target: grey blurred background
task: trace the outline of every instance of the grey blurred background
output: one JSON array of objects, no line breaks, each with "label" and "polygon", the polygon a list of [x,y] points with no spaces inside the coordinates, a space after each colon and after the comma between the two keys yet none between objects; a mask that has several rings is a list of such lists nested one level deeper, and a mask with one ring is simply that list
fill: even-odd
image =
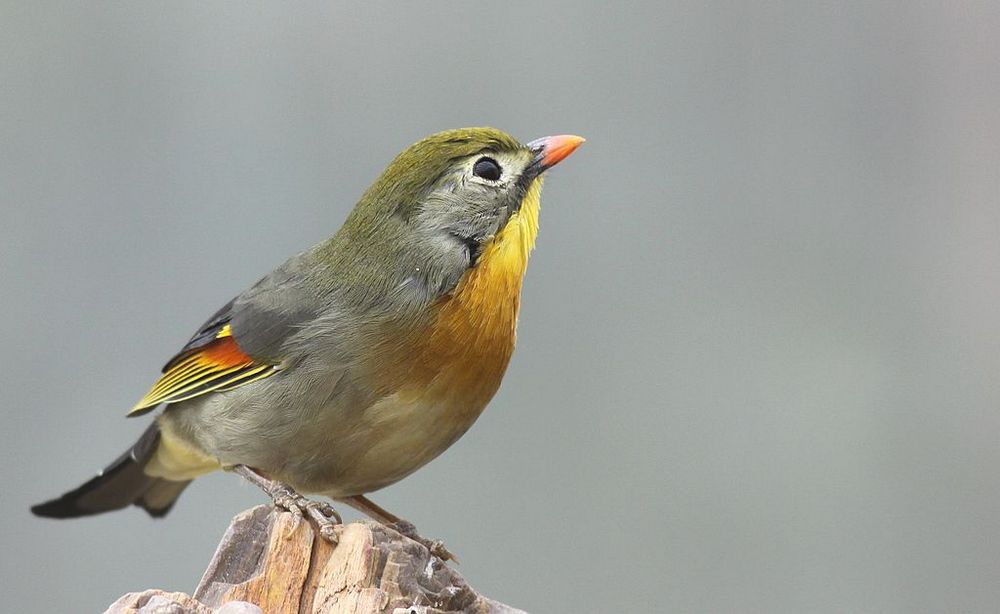
[{"label": "grey blurred background", "polygon": [[434,463],[373,497],[458,552],[467,581],[487,595],[534,612],[890,612],[995,611],[1000,601],[1000,10],[996,2],[676,2],[605,6],[576,3],[371,3],[350,8],[330,3],[0,3],[0,384],[2,388],[0,571],[5,611],[98,611],[124,592],[152,587],[192,591],[231,516],[265,499],[231,474],[196,481],[166,520],[154,521],[135,509],[69,523],[30,517],[27,506],[76,486],[133,442],[147,420],[123,418],[168,358],[209,314],[278,263],[335,231],[359,195],[398,151],[432,131],[468,125],[497,125],[524,140],[564,131],[585,135],[589,142],[549,177],[543,199],[542,230],[525,285],[517,351],[501,391],[472,431]]}]

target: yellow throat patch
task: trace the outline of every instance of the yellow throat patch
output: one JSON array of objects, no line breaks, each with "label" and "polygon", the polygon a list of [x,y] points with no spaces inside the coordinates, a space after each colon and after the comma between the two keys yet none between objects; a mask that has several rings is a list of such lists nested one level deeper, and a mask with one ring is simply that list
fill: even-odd
[{"label": "yellow throat patch", "polygon": [[511,216],[507,223],[484,248],[475,267],[469,270],[454,291],[452,300],[460,302],[474,314],[479,314],[488,320],[496,318],[487,328],[500,335],[510,335],[512,344],[520,300],[520,292],[530,253],[534,247],[538,231],[541,183],[541,178],[531,184],[518,211]]},{"label": "yellow throat patch", "polygon": [[496,390],[505,371],[514,347],[522,281],[538,230],[541,181],[536,179],[529,188],[519,210],[484,248],[475,267],[468,270],[452,294],[438,303],[436,318],[429,332],[416,343],[419,362],[427,370],[415,379],[421,395],[457,398],[461,405],[477,415]]},{"label": "yellow throat patch", "polygon": [[[489,278],[506,277],[516,278],[518,293],[521,281],[525,272],[530,253],[533,249],[538,232],[541,184],[541,178],[537,178],[529,187],[518,212],[511,216],[504,228],[488,243],[480,257],[477,265],[467,277],[485,277]],[[461,287],[456,292],[461,292]]]}]

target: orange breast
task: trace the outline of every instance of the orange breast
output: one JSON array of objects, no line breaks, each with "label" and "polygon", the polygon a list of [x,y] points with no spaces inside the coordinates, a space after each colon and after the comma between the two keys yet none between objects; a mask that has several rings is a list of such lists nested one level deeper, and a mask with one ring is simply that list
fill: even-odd
[{"label": "orange breast", "polygon": [[450,404],[459,413],[470,412],[473,420],[497,390],[514,348],[522,282],[530,253],[537,235],[540,183],[536,181],[527,194],[521,208],[491,242],[485,246],[476,266],[468,271],[451,295],[442,299],[436,307],[437,312],[428,334],[422,335],[414,348],[423,368],[418,368],[408,386],[412,394]]},{"label": "orange breast", "polygon": [[[392,343],[381,352],[370,381],[374,384],[373,396],[380,399],[363,413],[359,423],[350,428],[363,435],[354,439],[361,444],[345,452],[344,462],[337,464],[337,493],[366,492],[395,482],[431,460],[457,440],[472,425],[499,387],[514,347],[522,279],[537,230],[539,185],[535,182],[520,210],[484,249],[475,267],[467,271],[452,294],[437,301],[422,327],[385,335]],[[338,440],[337,449],[344,452],[343,441]]]}]

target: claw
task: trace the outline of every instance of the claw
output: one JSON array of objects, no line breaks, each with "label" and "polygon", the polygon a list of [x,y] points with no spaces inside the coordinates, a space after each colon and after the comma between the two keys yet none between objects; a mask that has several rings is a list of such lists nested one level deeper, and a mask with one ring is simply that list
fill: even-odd
[{"label": "claw", "polygon": [[336,526],[343,524],[342,518],[332,506],[324,502],[312,500],[300,494],[285,484],[269,480],[258,474],[253,469],[239,464],[234,469],[239,473],[263,490],[270,496],[275,506],[291,513],[298,519],[307,518],[315,524],[320,536],[333,544],[337,544]]},{"label": "claw", "polygon": [[321,501],[315,501],[313,500],[309,502],[325,517],[331,517],[335,519],[337,524],[343,524],[342,518],[332,505]]},{"label": "claw", "polygon": [[429,540],[421,536],[417,533],[415,525],[405,520],[400,520],[387,526],[404,536],[423,545],[433,555],[444,561],[450,560],[459,563],[457,557],[447,549],[441,540]]}]

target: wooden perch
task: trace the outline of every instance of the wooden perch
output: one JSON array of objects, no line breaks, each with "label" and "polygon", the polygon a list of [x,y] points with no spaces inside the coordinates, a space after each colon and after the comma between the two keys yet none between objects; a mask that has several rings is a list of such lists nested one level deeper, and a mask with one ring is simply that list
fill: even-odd
[{"label": "wooden perch", "polygon": [[339,544],[335,546],[316,536],[309,522],[268,506],[259,506],[235,516],[193,596],[154,589],[125,595],[110,606],[106,613],[232,614],[335,613],[439,614],[447,612],[513,614],[523,612],[481,596],[468,586],[458,573],[430,554],[426,547],[378,523],[366,521],[338,527]]}]

